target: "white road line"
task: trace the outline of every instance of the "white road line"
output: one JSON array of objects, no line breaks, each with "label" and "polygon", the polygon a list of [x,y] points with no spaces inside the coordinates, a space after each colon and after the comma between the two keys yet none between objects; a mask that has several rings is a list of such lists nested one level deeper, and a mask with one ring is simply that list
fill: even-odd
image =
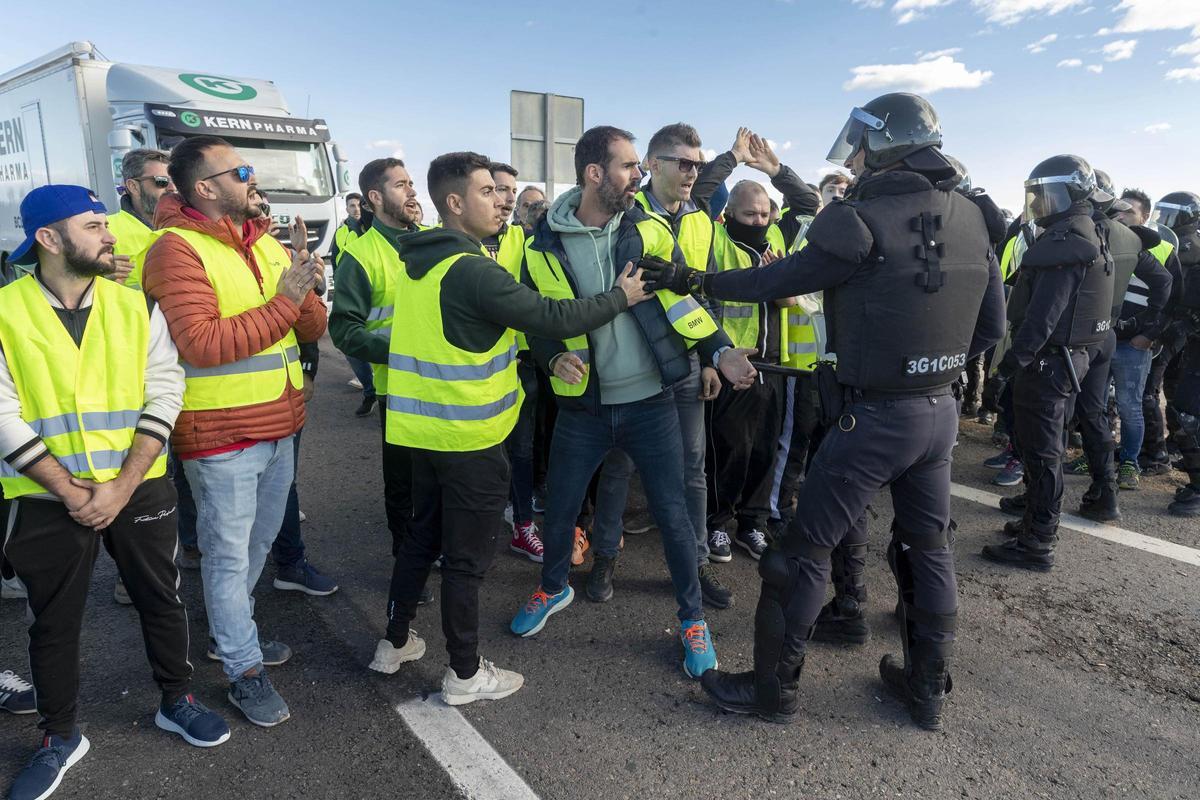
[{"label": "white road line", "polygon": [[[1062,527],[1077,531],[1097,538],[1130,547],[1195,566],[1200,566],[1200,550],[1173,543],[1114,526],[1089,520],[1070,514],[1063,514],[1060,523]],[[1001,496],[957,483],[951,483],[951,495],[996,508]]]},{"label": "white road line", "polygon": [[455,708],[445,705],[439,694],[431,694],[425,701],[419,698],[397,705],[396,710],[403,720],[447,773],[458,789],[470,800],[538,800],[537,795],[466,719]]}]

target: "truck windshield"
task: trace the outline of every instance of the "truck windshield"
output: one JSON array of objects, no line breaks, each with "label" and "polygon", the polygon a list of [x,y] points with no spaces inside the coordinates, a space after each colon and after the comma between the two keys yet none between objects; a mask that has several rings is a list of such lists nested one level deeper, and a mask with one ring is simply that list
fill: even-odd
[{"label": "truck windshield", "polygon": [[[323,145],[319,143],[225,137],[254,168],[259,188],[269,196],[288,195],[318,198],[329,198],[334,194],[332,178]],[[162,131],[159,137],[160,146],[171,148],[182,138]]]}]

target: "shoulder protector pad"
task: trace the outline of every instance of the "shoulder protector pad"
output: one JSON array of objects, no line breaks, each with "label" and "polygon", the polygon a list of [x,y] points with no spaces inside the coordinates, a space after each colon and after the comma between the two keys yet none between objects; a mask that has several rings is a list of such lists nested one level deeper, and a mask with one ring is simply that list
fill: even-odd
[{"label": "shoulder protector pad", "polygon": [[1143,249],[1148,250],[1158,246],[1162,241],[1162,237],[1155,231],[1147,227],[1140,225],[1128,226],[1141,240]]},{"label": "shoulder protector pad", "polygon": [[1038,269],[1070,267],[1079,265],[1090,266],[1101,253],[1099,239],[1095,230],[1095,224],[1088,216],[1078,215],[1056,223],[1044,232],[1024,255],[1021,266]]},{"label": "shoulder protector pad", "polygon": [[809,243],[840,259],[854,263],[860,263],[866,259],[874,244],[873,235],[852,204],[845,202],[836,202],[821,210],[814,219],[805,235]]}]

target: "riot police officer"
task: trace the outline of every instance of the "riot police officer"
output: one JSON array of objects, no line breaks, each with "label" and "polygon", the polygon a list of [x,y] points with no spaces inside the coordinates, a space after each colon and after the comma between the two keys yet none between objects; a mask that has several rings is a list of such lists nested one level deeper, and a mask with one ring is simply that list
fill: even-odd
[{"label": "riot police officer", "polygon": [[1020,277],[1010,300],[1009,315],[1013,325],[1012,344],[998,366],[995,382],[1012,381],[1016,432],[1024,457],[1026,498],[1021,528],[1002,544],[984,546],[982,555],[989,560],[1040,571],[1052,569],[1063,493],[1064,430],[1073,395],[1078,395],[1098,347],[1110,340],[1115,269],[1104,234],[1092,216],[1095,202],[1108,203],[1113,197],[1098,189],[1093,169],[1083,158],[1062,154],[1042,161],[1025,182],[1025,218],[1034,222],[1041,232],[1023,256]]},{"label": "riot police officer", "polygon": [[1183,288],[1175,309],[1175,318],[1170,329],[1175,338],[1184,341],[1179,370],[1179,379],[1172,402],[1179,424],[1177,439],[1183,459],[1183,468],[1189,478],[1189,483],[1177,490],[1174,500],[1168,507],[1168,512],[1175,516],[1190,517],[1200,516],[1200,195],[1190,192],[1174,192],[1165,196],[1155,205],[1155,222],[1172,230],[1180,240],[1177,251],[1183,278]]},{"label": "riot police officer", "polygon": [[896,92],[853,109],[828,158],[853,170],[859,179],[845,200],[826,207],[812,222],[804,250],[765,267],[708,274],[665,269],[650,279],[725,300],[753,302],[823,290],[832,350],[838,354],[835,383],[825,380],[823,415],[834,420],[800,491],[797,516],[759,562],[763,585],[756,614],[754,670],[742,673],[706,672],[702,687],[724,709],[786,723],[795,717],[807,641],[823,601],[831,553],[880,489],[890,485],[896,513],[888,555],[899,585],[903,612],[904,662],[886,655],[879,667],[886,686],[908,704],[914,721],[928,729],[939,730],[953,647],[957,597],[950,537],[950,455],[957,433],[957,410],[950,388],[969,359],[997,342],[1003,334],[1003,297],[1000,277],[981,212],[971,201],[951,191],[955,170],[941,153],[941,130],[935,110],[921,97]]}]

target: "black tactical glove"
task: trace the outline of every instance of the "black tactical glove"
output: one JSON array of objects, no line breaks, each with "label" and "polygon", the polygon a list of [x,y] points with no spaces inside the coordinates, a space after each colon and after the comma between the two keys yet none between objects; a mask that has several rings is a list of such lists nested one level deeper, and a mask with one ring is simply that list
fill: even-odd
[{"label": "black tactical glove", "polygon": [[645,256],[639,262],[637,266],[643,270],[643,279],[647,290],[656,291],[664,289],[683,295],[690,294],[700,273],[697,270],[652,256]]}]

